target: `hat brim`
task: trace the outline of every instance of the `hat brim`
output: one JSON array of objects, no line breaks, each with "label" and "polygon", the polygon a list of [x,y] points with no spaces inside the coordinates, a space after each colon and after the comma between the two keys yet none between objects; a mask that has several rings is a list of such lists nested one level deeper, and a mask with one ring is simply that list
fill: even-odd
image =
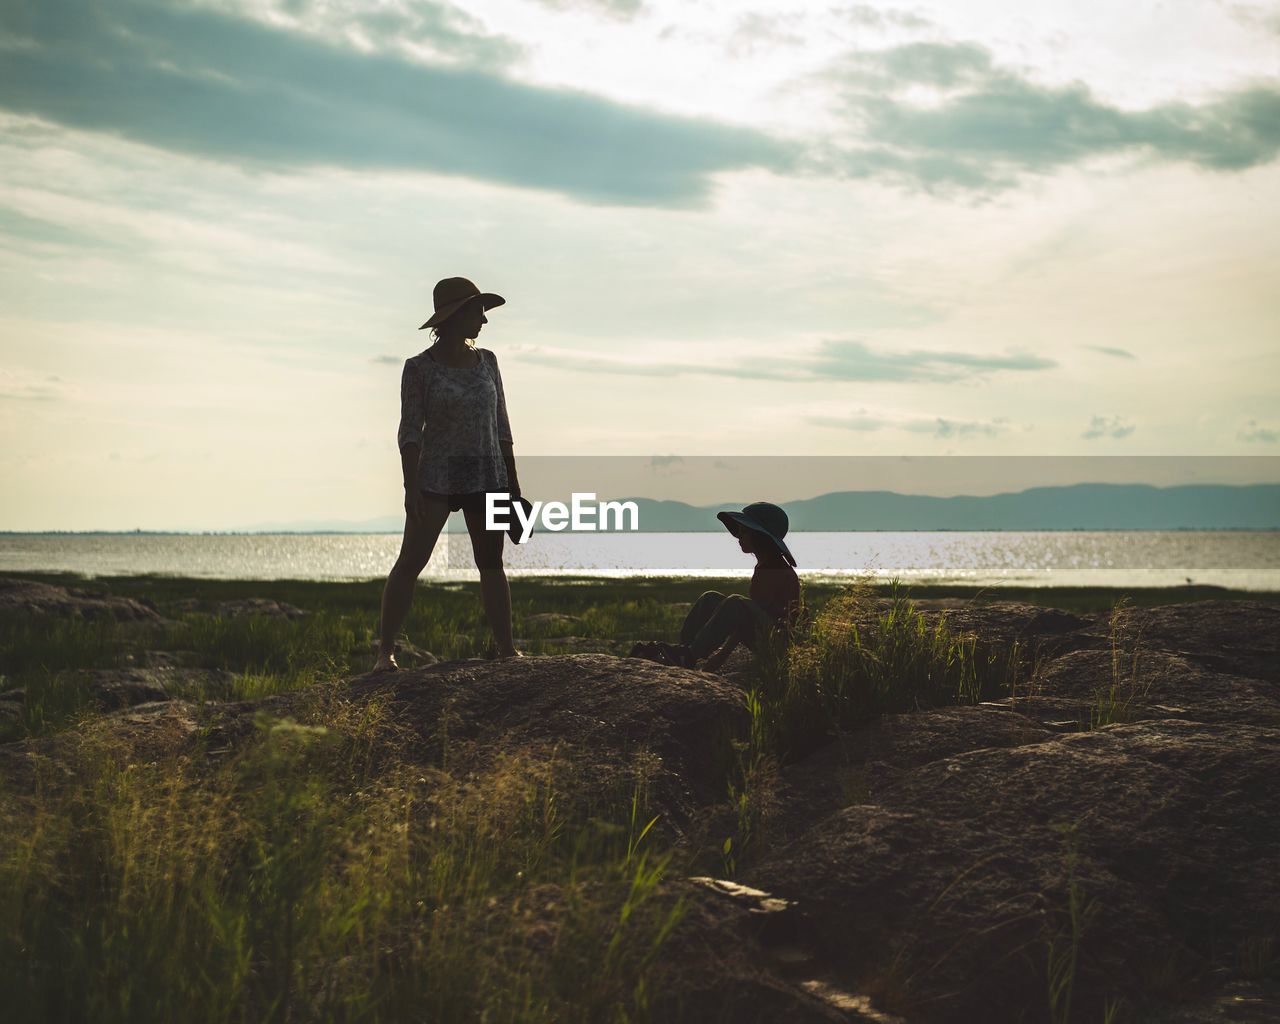
[{"label": "hat brim", "polygon": [[506,300],[501,296],[494,293],[481,293],[476,295],[468,296],[437,310],[419,329],[438,326],[469,303],[480,301],[485,311],[505,304]]},{"label": "hat brim", "polygon": [[731,534],[737,537],[739,528],[744,527],[763,535],[773,542],[790,565],[794,567],[798,564],[784,541],[773,534],[765,527],[753,518],[740,512],[728,511],[717,512],[717,517]]}]

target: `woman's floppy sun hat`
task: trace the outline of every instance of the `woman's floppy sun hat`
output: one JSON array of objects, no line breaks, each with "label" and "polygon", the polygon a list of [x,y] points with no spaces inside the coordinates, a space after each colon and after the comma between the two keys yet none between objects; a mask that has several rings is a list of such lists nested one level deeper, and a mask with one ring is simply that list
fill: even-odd
[{"label": "woman's floppy sun hat", "polygon": [[764,502],[758,502],[745,506],[740,512],[726,511],[717,513],[717,517],[736,538],[740,528],[745,527],[763,534],[773,541],[790,565],[795,567],[797,563],[783,540],[789,528],[789,520],[784,510],[775,504]]},{"label": "woman's floppy sun hat", "polygon": [[458,277],[440,280],[433,289],[433,301],[435,312],[419,329],[438,326],[469,302],[479,299],[484,310],[488,310],[504,304],[506,299],[494,293],[482,293],[474,283],[467,279]]}]

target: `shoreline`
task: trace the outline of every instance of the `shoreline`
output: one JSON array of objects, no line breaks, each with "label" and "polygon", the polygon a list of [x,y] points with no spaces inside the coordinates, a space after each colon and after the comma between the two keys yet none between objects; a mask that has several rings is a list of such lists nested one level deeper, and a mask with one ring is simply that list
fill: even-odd
[{"label": "shoreline", "polygon": [[[1135,605],[1148,606],[1209,600],[1243,600],[1280,605],[1280,589],[1251,590],[1196,583],[1165,586],[1047,584],[968,584],[899,580],[872,580],[857,576],[800,576],[809,596],[821,600],[851,587],[864,585],[879,596],[898,591],[918,600],[971,600],[984,603],[1011,602],[1076,609],[1105,610],[1122,598]],[[303,601],[307,592],[318,597],[326,593],[376,600],[386,577],[321,580],[292,578],[200,577],[159,574],[88,575],[68,572],[0,570],[0,577],[27,579],[64,586],[106,590],[127,596],[154,596],[162,601],[167,595],[205,591],[234,596],[268,596]],[[517,599],[530,602],[555,601],[555,595],[581,588],[595,593],[634,591],[640,597],[696,594],[704,589],[746,590],[749,572],[729,575],[646,575],[634,576],[572,575],[512,576],[511,581]],[[476,579],[435,579],[423,576],[418,582],[418,600],[433,592],[478,591]]]}]

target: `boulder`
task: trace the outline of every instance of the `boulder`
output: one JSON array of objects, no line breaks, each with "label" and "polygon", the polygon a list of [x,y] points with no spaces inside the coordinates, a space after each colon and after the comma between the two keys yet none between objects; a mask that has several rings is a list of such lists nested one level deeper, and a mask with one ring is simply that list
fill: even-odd
[{"label": "boulder", "polygon": [[1210,600],[1199,602],[1130,610],[1128,629],[1144,647],[1176,653],[1214,671],[1280,683],[1280,605],[1246,601]]},{"label": "boulder", "polygon": [[1025,716],[994,707],[951,707],[906,714],[886,715],[832,743],[799,762],[781,768],[762,838],[768,843],[793,840],[837,810],[856,804],[876,802],[879,794],[910,770],[938,759],[978,749],[1015,747],[1042,742],[1053,737],[1053,732]]},{"label": "boulder", "polygon": [[[1081,616],[1061,610],[1016,602],[978,601],[971,599],[943,598],[914,600],[916,608],[930,624],[943,620],[950,632],[976,637],[983,650],[992,653],[1010,650],[1017,646],[1027,658],[1047,658],[1083,646],[1099,646],[1103,641],[1091,631],[1097,629],[1100,616]],[[878,599],[874,604],[875,613],[883,613],[893,603],[886,599]]]},{"label": "boulder", "polygon": [[1071,905],[1077,906],[1075,1002],[1083,1019],[1099,1019],[1106,998],[1151,999],[1162,972],[1206,979],[1225,951],[1280,929],[1280,788],[1272,783],[1280,769],[1280,729],[1229,723],[1151,721],[939,758],[906,770],[867,800],[837,811],[746,872],[745,882],[790,902],[809,920],[817,955],[848,990],[870,995],[879,1007],[921,1021],[1038,1019],[1047,1008],[1047,961],[1071,945]]},{"label": "boulder", "polygon": [[79,674],[85,684],[92,700],[100,707],[107,710],[114,710],[152,702],[168,700],[168,695],[163,685],[156,681],[146,669],[106,669],[89,671]]},{"label": "boulder", "polygon": [[230,697],[235,675],[225,670],[169,665],[162,667],[135,667],[83,671],[78,674],[98,706],[111,710],[153,701],[161,701],[176,697],[191,700],[225,700]]},{"label": "boulder", "polygon": [[1230,721],[1280,724],[1280,686],[1274,681],[1231,674],[1212,667],[1228,663],[1226,657],[1204,657],[1199,654],[1146,648],[1149,637],[1125,650],[1075,650],[1047,663],[1029,685],[1031,697],[1051,698],[1066,704],[1074,703],[1086,722],[1098,703],[1115,707],[1120,718],[1131,720],[1174,717],[1206,721]]},{"label": "boulder", "polygon": [[118,621],[162,622],[161,615],[148,604],[130,598],[101,594],[39,582],[0,576],[0,613],[15,612],[92,620],[101,619],[113,619]]},{"label": "boulder", "polygon": [[[1072,1019],[1098,1019],[1116,999],[1164,1021],[1271,1020],[1277,990],[1248,980],[1249,950],[1275,964],[1275,937],[1280,931],[1280,789],[1271,783],[1280,767],[1280,611],[1266,604],[1219,602],[1079,617],[1020,605],[928,602],[917,604],[928,618],[944,615],[952,631],[971,633],[990,651],[1016,643],[1033,654],[1034,674],[1004,700],[883,717],[765,778],[740,880],[759,892],[757,900],[785,907],[787,963],[779,961],[751,914],[702,889],[689,893],[691,931],[674,954],[699,963],[691,951],[732,941],[756,969],[752,984],[764,1004],[797,1012],[779,993],[822,994],[850,1020],[897,1013],[911,1022],[1048,1019],[1051,960],[1064,973],[1074,951]],[[735,833],[736,811],[709,808],[703,839]],[[742,974],[730,959],[703,951],[709,974]],[[730,986],[711,986],[725,1004],[737,1006]],[[1101,711],[1118,724],[1091,729]]]},{"label": "boulder", "polygon": [[[679,829],[697,807],[723,798],[731,739],[746,730],[747,714],[740,690],[710,674],[594,653],[545,657],[444,662],[421,669],[363,675],[337,686],[333,694],[354,702],[380,699],[411,741],[411,755],[430,764],[467,757],[496,759],[514,748],[558,746],[576,760],[583,773],[584,794],[609,789],[630,777],[634,757],[652,759],[651,797],[669,825]],[[214,709],[213,744],[233,744],[251,729],[253,716],[259,709],[281,717],[294,714],[311,696],[304,690],[256,701],[227,704]]]}]

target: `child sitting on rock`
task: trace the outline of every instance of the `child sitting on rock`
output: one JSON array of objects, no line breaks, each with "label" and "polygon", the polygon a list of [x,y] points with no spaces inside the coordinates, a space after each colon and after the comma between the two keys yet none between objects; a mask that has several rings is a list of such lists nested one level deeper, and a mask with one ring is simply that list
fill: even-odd
[{"label": "child sitting on rock", "polygon": [[757,653],[771,636],[786,640],[801,608],[799,580],[793,568],[795,561],[784,541],[790,523],[784,509],[764,501],[746,506],[741,512],[723,511],[716,516],[737,539],[741,550],[756,557],[757,562],[749,587],[750,597],[713,591],[704,592],[692,606],[682,625],[679,644],[653,643],[636,645],[630,655],[689,668],[698,667],[715,672],[740,643]]}]

